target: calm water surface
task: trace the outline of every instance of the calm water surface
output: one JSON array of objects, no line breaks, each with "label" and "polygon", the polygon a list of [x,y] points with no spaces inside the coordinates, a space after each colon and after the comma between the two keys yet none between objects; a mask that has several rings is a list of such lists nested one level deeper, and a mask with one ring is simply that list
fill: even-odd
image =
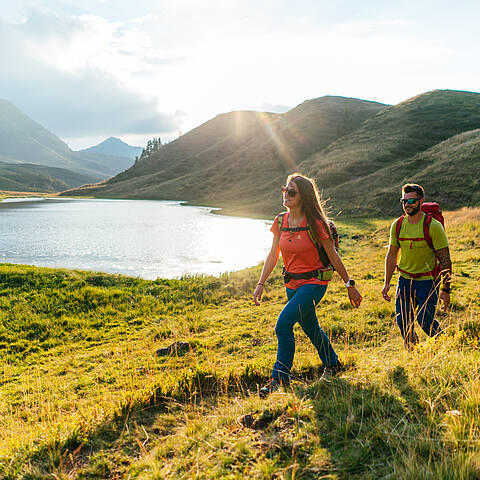
[{"label": "calm water surface", "polygon": [[101,271],[139,276],[147,279],[172,278],[187,274],[215,274],[242,269],[256,264],[265,258],[271,244],[270,222],[259,220],[213,215],[210,208],[183,206],[178,202],[160,201],[80,199],[30,199],[6,199],[0,203],[0,263],[11,263]]}]

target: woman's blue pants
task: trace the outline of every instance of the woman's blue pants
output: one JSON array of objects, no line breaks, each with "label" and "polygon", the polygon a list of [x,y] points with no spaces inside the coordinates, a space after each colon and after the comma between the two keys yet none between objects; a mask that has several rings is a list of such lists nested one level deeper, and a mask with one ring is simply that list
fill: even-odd
[{"label": "woman's blue pants", "polygon": [[333,366],[338,364],[338,358],[326,334],[319,326],[315,311],[315,307],[323,297],[327,289],[326,285],[307,284],[295,289],[286,289],[288,302],[280,314],[275,329],[278,341],[278,347],[277,358],[273,368],[273,378],[289,384],[295,349],[295,339],[293,331],[294,324],[298,322],[317,350],[321,360],[325,366]]}]

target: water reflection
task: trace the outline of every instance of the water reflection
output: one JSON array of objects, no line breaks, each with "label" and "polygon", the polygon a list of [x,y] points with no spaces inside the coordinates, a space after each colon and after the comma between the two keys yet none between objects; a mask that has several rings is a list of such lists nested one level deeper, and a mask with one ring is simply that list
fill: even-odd
[{"label": "water reflection", "polygon": [[172,278],[187,274],[214,274],[241,269],[255,264],[264,259],[271,243],[270,222],[259,220],[213,215],[210,208],[183,206],[178,202],[165,201],[29,198],[25,199],[7,199],[0,203],[0,262],[104,271],[112,273],[122,273],[152,279],[159,277]]}]

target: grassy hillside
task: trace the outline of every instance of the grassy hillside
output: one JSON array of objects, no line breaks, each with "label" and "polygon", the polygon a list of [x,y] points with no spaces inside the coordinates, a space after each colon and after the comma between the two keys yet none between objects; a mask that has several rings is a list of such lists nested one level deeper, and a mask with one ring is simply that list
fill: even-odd
[{"label": "grassy hillside", "polygon": [[[342,255],[365,298],[360,310],[349,307],[343,284],[335,280],[318,310],[320,322],[349,369],[331,383],[317,382],[321,370],[312,346],[298,328],[293,389],[260,401],[256,390],[268,377],[275,355],[274,323],[285,302],[278,269],[268,284],[263,306],[253,307],[251,297],[261,266],[225,276],[149,281],[113,275],[8,265],[0,265],[0,358],[3,371],[0,380],[0,478],[130,478],[134,479],[213,478],[448,479],[477,479],[480,475],[478,444],[480,437],[480,327],[478,321],[480,310],[480,210],[465,209],[446,214],[447,231],[451,240],[455,275],[451,309],[438,317],[447,334],[436,342],[424,340],[413,353],[405,353],[393,317],[393,306],[380,299],[382,272],[389,221],[361,220],[340,226]],[[156,350],[177,341],[188,342],[188,348],[168,356],[155,357]]]},{"label": "grassy hillside", "polygon": [[31,192],[58,192],[70,188],[96,181],[96,177],[86,175],[64,169],[30,164],[8,164],[0,162],[0,190]]},{"label": "grassy hillside", "polygon": [[278,190],[287,172],[313,153],[324,148],[339,137],[354,130],[368,118],[383,110],[387,107],[378,103],[340,97],[324,97],[308,101],[282,115],[253,112],[236,112],[220,115],[162,148],[159,152],[137,163],[130,169],[118,175],[101,186],[94,194],[106,197],[152,198],[182,199],[210,205],[220,205],[241,208],[244,212],[255,213],[261,211],[256,201],[263,192],[268,192],[268,202],[278,203]]},{"label": "grassy hillside", "polygon": [[[426,190],[427,200],[439,201],[441,205],[458,208],[464,205],[480,205],[480,129],[456,135],[434,146],[403,161],[378,169],[369,175],[359,179],[355,179],[338,186],[335,192],[338,198],[348,198],[348,192],[356,191],[357,199],[353,199],[348,206],[340,200],[339,206],[351,211],[355,209],[362,212],[367,212],[371,215],[392,214],[399,211],[397,200],[400,196],[402,185],[408,182],[415,182],[421,184]],[[367,209],[362,201],[365,198],[369,199]]]},{"label": "grassy hillside", "polygon": [[337,97],[326,97],[306,102],[282,115],[269,115],[247,112],[239,112],[219,116],[168,145],[155,154],[97,188],[77,193],[108,197],[183,199],[199,204],[222,206],[229,212],[252,215],[272,215],[277,213],[280,200],[280,187],[288,173],[297,169],[316,178],[325,196],[331,198],[336,212],[366,215],[394,214],[398,206],[396,201],[403,179],[428,182],[428,195],[441,201],[444,208],[457,208],[463,205],[479,205],[478,189],[469,166],[478,163],[478,136],[473,135],[462,148],[445,141],[451,138],[453,143],[464,141],[461,136],[453,140],[456,135],[480,128],[480,93],[440,90],[423,94],[391,107],[375,103]]},{"label": "grassy hillside", "polygon": [[[479,154],[469,159],[471,148],[467,149],[461,161],[453,156],[449,156],[451,144],[441,142],[462,132],[480,128],[480,94],[467,92],[445,91],[434,91],[413,98],[390,108],[364,123],[361,128],[332,144],[324,151],[308,159],[299,166],[301,171],[307,172],[317,178],[326,195],[334,199],[335,206],[345,212],[376,213],[383,211],[388,214],[394,213],[396,203],[389,201],[390,194],[399,195],[399,188],[404,178],[419,182],[429,176],[436,192],[440,189],[463,190],[462,205],[475,204],[475,195],[471,183],[470,170]],[[443,195],[444,207],[449,208],[459,207],[459,203],[453,196]],[[418,155],[438,144],[430,155]],[[435,165],[439,158],[443,158],[442,169],[437,169]],[[388,201],[379,205],[376,200],[380,199]],[[453,179],[449,174],[453,170],[457,171]],[[364,203],[364,193],[368,193],[368,200]],[[477,136],[469,144],[478,142]],[[442,148],[448,149],[443,153]]]}]

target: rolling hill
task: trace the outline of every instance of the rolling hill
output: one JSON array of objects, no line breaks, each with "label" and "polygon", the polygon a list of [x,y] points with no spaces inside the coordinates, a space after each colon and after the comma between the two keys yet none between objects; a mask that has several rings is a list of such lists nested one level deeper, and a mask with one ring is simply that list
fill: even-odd
[{"label": "rolling hill", "polygon": [[348,193],[354,190],[358,198],[369,198],[369,213],[377,215],[383,213],[393,214],[401,212],[396,198],[400,198],[401,186],[406,183],[413,182],[418,183],[425,187],[427,200],[438,201],[444,207],[451,209],[456,209],[464,206],[480,204],[480,128],[459,134],[437,144],[432,147],[402,161],[386,166],[360,178],[345,183],[337,187],[336,193],[340,207],[344,206],[345,210],[365,212],[365,208],[359,200],[354,200],[350,208],[340,199],[351,198]]},{"label": "rolling hill", "polygon": [[51,193],[58,192],[63,190],[95,181],[95,177],[60,168],[29,164],[11,164],[0,162],[0,190],[20,192],[44,192]]},{"label": "rolling hill", "polygon": [[[392,201],[392,196],[396,199],[400,194],[400,186],[407,181],[424,182],[429,198],[441,200],[444,207],[451,208],[478,203],[471,172],[478,163],[478,135],[468,136],[469,140],[461,136],[450,142],[444,141],[461,133],[480,128],[480,94],[454,91],[433,91],[413,98],[390,108],[368,120],[356,131],[339,139],[321,152],[309,158],[299,165],[300,170],[317,178],[326,196],[332,198],[336,207],[346,212],[376,214],[384,212],[390,214],[398,211],[398,202]],[[470,146],[463,151],[461,159],[456,157],[457,153],[450,150],[453,146],[466,141]],[[462,197],[445,193],[438,196],[442,190],[463,191]],[[477,154],[471,145],[477,143]]]},{"label": "rolling hill", "polygon": [[270,210],[279,198],[277,191],[287,172],[295,169],[300,162],[344,135],[355,130],[366,120],[388,107],[380,103],[340,97],[323,97],[318,99],[310,100],[282,115],[247,111],[232,112],[218,116],[172,142],[147,158],[137,162],[132,168],[118,175],[96,189],[89,190],[96,196],[111,197],[180,199],[204,204],[234,207],[251,214],[263,211],[257,200],[267,191]]},{"label": "rolling hill", "polygon": [[253,112],[233,112],[218,116],[136,163],[133,167],[89,191],[93,196],[112,197],[186,200],[197,204],[221,206],[228,212],[249,215],[272,215],[281,209],[280,187],[288,173],[297,170],[316,178],[324,197],[331,199],[332,213],[391,215],[399,211],[397,199],[404,181],[424,182],[430,199],[440,200],[444,209],[479,204],[477,175],[470,174],[478,168],[478,134],[474,131],[480,127],[480,93],[438,90],[419,95],[394,106],[341,97],[323,97],[305,102],[284,114],[272,114]]}]

